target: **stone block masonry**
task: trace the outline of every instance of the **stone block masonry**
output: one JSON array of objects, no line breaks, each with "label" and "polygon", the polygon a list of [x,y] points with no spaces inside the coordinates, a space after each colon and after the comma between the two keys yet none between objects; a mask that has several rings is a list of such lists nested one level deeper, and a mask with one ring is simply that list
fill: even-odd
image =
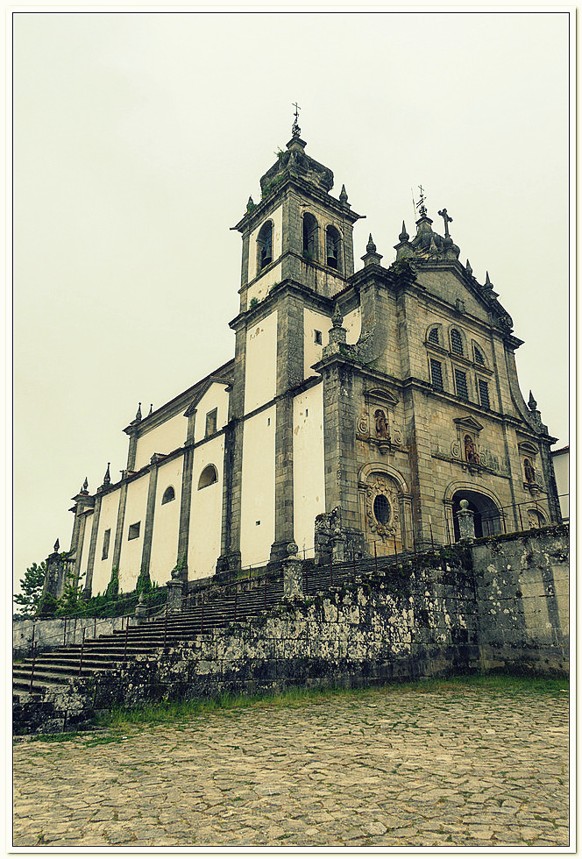
[{"label": "stone block masonry", "polygon": [[176,700],[228,693],[254,693],[278,691],[291,686],[354,686],[497,669],[526,670],[533,673],[566,674],[568,665],[565,563],[568,555],[567,526],[560,526],[504,538],[491,538],[426,554],[376,572],[362,575],[310,597],[289,598],[268,614],[201,635],[155,654],[139,656],[121,666],[88,679],[80,678],[57,690],[46,691],[34,701],[24,699],[14,708],[16,733],[57,730],[88,722],[95,712],[115,705],[134,706],[150,701]]}]

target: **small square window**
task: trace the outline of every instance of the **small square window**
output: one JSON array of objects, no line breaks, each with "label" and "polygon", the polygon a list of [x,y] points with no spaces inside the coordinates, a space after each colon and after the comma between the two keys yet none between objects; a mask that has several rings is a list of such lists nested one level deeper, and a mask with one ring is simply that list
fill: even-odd
[{"label": "small square window", "polygon": [[205,437],[212,435],[216,432],[217,428],[217,410],[216,408],[206,414]]},{"label": "small square window", "polygon": [[314,342],[319,345],[322,345],[322,332],[318,330],[314,330]]},{"label": "small square window", "polygon": [[128,540],[138,539],[140,535],[140,521],[129,526]]}]

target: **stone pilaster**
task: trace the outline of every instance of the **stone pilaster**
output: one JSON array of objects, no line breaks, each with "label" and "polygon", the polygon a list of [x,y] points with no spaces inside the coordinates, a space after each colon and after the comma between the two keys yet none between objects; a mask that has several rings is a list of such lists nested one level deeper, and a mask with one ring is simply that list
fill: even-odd
[{"label": "stone pilaster", "polygon": [[276,561],[286,556],[288,544],[294,542],[293,525],[294,521],[293,466],[293,397],[289,390],[303,380],[304,331],[303,302],[295,296],[288,293],[280,299],[277,308],[277,393],[275,441],[275,539],[271,549],[271,561]]},{"label": "stone pilaster", "polygon": [[188,566],[189,536],[192,492],[192,481],[193,473],[194,451],[193,447],[186,447],[183,459],[182,484],[181,490],[180,513],[178,542],[177,561],[186,564],[182,569],[182,576],[184,580],[188,580]]},{"label": "stone pilaster", "polygon": [[127,482],[123,481],[121,485],[117,516],[113,555],[112,566],[119,568],[125,519],[125,515],[127,495]]},{"label": "stone pilaster", "polygon": [[92,594],[92,579],[93,575],[96,551],[99,527],[102,498],[102,494],[97,494],[95,498],[95,502],[90,541],[87,568],[87,573],[85,583],[85,593]]},{"label": "stone pilaster", "polygon": [[146,515],[140,572],[145,574],[149,572],[151,554],[154,520],[157,483],[158,473],[158,467],[156,455],[152,456],[150,468],[148,492],[146,508]]}]

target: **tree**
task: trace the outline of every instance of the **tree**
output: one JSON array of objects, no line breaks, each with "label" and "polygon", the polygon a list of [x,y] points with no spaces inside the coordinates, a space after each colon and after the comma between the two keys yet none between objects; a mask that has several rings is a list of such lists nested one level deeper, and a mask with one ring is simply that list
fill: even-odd
[{"label": "tree", "polygon": [[[74,572],[72,571],[66,574],[62,597],[58,600],[57,607],[57,615],[64,616],[75,613],[81,613],[86,604],[83,598],[83,587],[77,579]],[[84,575],[82,574],[79,579]]]},{"label": "tree", "polygon": [[14,598],[14,602],[22,608],[21,614],[36,614],[39,606],[47,570],[46,561],[39,564],[35,563],[28,567],[23,577],[20,581],[20,585],[21,593],[15,594]]}]

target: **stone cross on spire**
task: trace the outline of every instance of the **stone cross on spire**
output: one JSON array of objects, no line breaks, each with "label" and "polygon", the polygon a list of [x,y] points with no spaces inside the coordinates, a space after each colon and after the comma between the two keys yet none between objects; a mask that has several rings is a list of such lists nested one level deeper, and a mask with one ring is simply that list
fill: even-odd
[{"label": "stone cross on spire", "polygon": [[453,219],[448,215],[446,207],[438,211],[438,215],[442,217],[444,221],[445,239],[450,237],[448,226],[449,223],[452,223]]},{"label": "stone cross on spire", "polygon": [[299,111],[301,108],[296,102],[292,104],[295,108],[294,121],[292,127],[292,134],[293,138],[299,138],[301,134],[301,130],[298,124],[298,119]]}]

